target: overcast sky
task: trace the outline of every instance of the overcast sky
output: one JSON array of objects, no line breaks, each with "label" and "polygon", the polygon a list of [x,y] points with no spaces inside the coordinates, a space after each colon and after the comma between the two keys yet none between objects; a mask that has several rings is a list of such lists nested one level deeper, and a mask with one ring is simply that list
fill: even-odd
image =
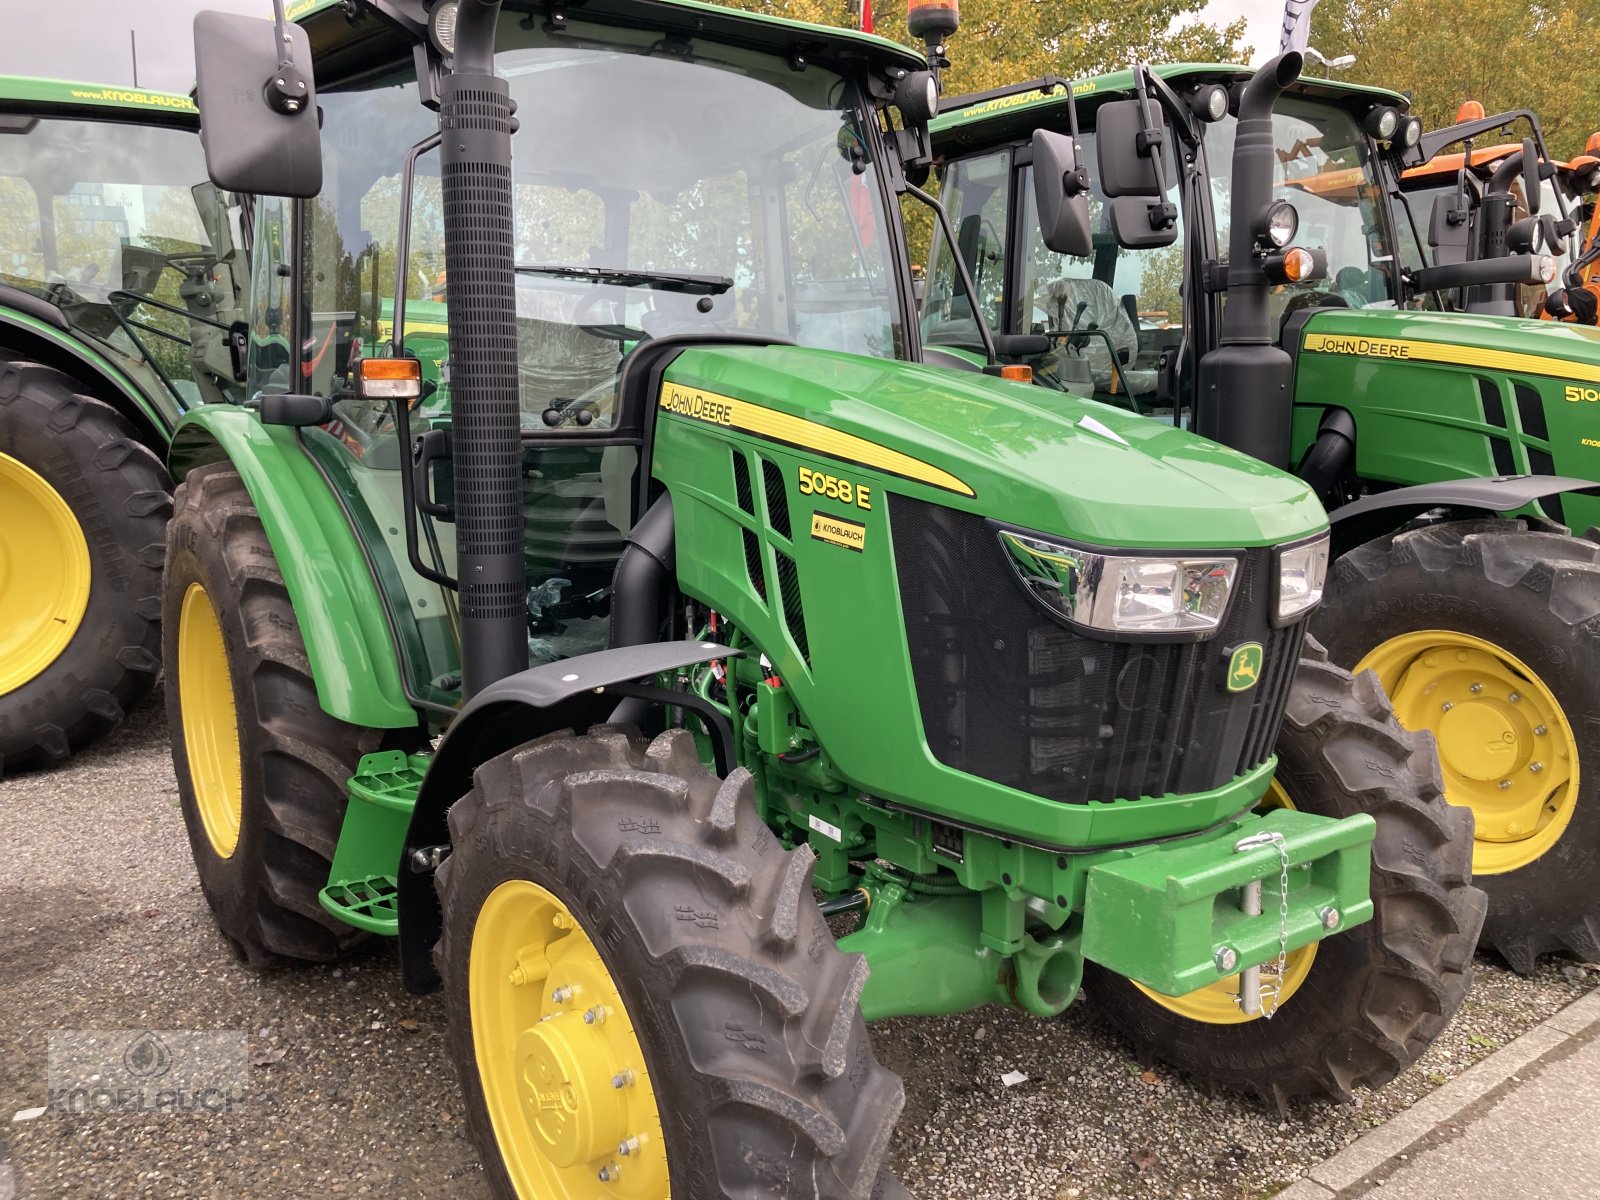
[{"label": "overcast sky", "polygon": [[[38,75],[95,82],[129,84],[134,82],[130,29],[136,34],[139,85],[148,88],[188,92],[193,82],[191,18],[194,11],[202,7],[270,16],[270,0],[56,0],[52,3],[27,3],[27,20],[18,19],[26,0],[0,0],[0,18],[4,18],[5,36],[0,41],[0,74]],[[1249,26],[1246,39],[1260,62],[1276,51],[1283,0],[1208,0],[1204,18],[1222,23],[1244,16]]]}]

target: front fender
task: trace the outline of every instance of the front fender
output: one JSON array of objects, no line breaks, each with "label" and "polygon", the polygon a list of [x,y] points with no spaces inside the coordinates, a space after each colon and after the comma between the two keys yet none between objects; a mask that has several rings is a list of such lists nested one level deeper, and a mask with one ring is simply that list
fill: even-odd
[{"label": "front fender", "polygon": [[[605,721],[618,706],[618,696],[627,684],[709,661],[740,656],[741,652],[716,643],[689,640],[618,647],[542,665],[501,679],[483,690],[463,707],[437,748],[414,805],[398,868],[397,895],[403,977],[407,990],[420,993],[436,990],[440,983],[431,956],[443,924],[433,885],[438,856],[429,849],[449,845],[447,810],[472,787],[474,771],[486,761],[528,741],[565,728],[582,729]],[[732,741],[723,721],[722,736]]]},{"label": "front fender", "polygon": [[1329,514],[1332,531],[1332,553],[1335,558],[1360,544],[1393,531],[1422,513],[1440,507],[1506,514],[1551,495],[1579,491],[1594,493],[1600,490],[1595,481],[1559,476],[1519,475],[1481,478],[1464,478],[1398,488],[1366,496]]},{"label": "front fender", "polygon": [[266,426],[249,410],[227,406],[205,406],[187,415],[177,427],[167,460],[174,481],[180,481],[196,466],[225,460],[240,473],[272,546],[299,623],[321,707],[331,716],[368,728],[387,729],[413,728],[419,715],[405,696],[400,665],[383,603],[360,546],[336,497],[308,455],[296,443],[293,429]]}]

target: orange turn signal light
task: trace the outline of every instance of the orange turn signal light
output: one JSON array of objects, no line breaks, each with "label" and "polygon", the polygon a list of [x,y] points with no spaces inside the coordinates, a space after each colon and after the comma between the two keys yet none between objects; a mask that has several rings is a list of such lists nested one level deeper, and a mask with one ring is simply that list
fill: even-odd
[{"label": "orange turn signal light", "polygon": [[1589,136],[1585,148],[1585,154],[1590,154],[1600,156],[1600,131],[1596,131]]},{"label": "orange turn signal light", "polygon": [[1283,272],[1287,282],[1299,282],[1312,277],[1315,269],[1315,260],[1311,252],[1303,248],[1297,247],[1288,250],[1283,257]]},{"label": "orange turn signal light", "polygon": [[1031,383],[1033,379],[1032,367],[1025,364],[1007,364],[1000,367],[1000,376],[1005,379],[1026,383]]},{"label": "orange turn signal light", "polygon": [[1486,114],[1483,104],[1476,100],[1467,100],[1460,105],[1455,119],[1457,124],[1484,118]]},{"label": "orange turn signal light", "polygon": [[364,398],[385,400],[394,399],[411,400],[421,396],[421,365],[419,360],[408,358],[363,358],[360,362],[360,393]]}]

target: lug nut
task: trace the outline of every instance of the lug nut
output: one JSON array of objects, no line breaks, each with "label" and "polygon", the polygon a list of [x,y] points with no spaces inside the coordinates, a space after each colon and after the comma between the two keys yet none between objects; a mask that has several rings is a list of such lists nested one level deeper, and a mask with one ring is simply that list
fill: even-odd
[{"label": "lug nut", "polygon": [[1508,697],[1508,700],[1512,703],[1519,703],[1521,698],[1519,693],[1515,692],[1511,692]]},{"label": "lug nut", "polygon": [[605,1019],[606,1015],[606,1009],[602,1006],[596,1006],[584,1011],[583,1016],[584,1023],[590,1025],[602,1023]]},{"label": "lug nut", "polygon": [[1473,683],[1470,687],[1470,691],[1475,694],[1483,691],[1483,683]]},{"label": "lug nut", "polygon": [[1329,905],[1318,909],[1319,919],[1324,928],[1331,931],[1339,926],[1341,919],[1341,915],[1338,909]]},{"label": "lug nut", "polygon": [[1529,764],[1529,770],[1533,773],[1539,773],[1544,769],[1543,762],[1536,761]]},{"label": "lug nut", "polygon": [[573,922],[571,917],[564,913],[557,913],[552,918],[552,923],[555,928],[564,930],[572,927]]},{"label": "lug nut", "polygon": [[1544,736],[1547,732],[1547,727],[1542,724],[1535,727],[1533,731],[1537,736]]},{"label": "lug nut", "polygon": [[619,1164],[611,1163],[604,1166],[599,1170],[598,1175],[600,1181],[609,1183],[619,1181],[621,1172]]},{"label": "lug nut", "polygon": [[1231,974],[1237,969],[1238,961],[1238,953],[1232,948],[1227,946],[1217,947],[1214,956],[1214,963],[1219,972],[1226,974]]},{"label": "lug nut", "polygon": [[1448,712],[1454,708],[1453,702],[1446,701],[1441,705],[1442,711]]},{"label": "lug nut", "polygon": [[1512,787],[1511,781],[1507,779],[1501,779],[1498,784],[1499,789],[1503,791],[1508,790]]},{"label": "lug nut", "polygon": [[574,992],[572,987],[568,985],[561,985],[554,989],[551,994],[551,1000],[556,1003],[561,1004],[567,1003],[573,998]]},{"label": "lug nut", "polygon": [[615,1089],[620,1089],[630,1085],[635,1079],[635,1072],[630,1068],[621,1071],[613,1075],[611,1079],[611,1086]]},{"label": "lug nut", "polygon": [[1507,826],[1507,833],[1512,836],[1519,836],[1523,831],[1519,823],[1515,822],[1510,822]]},{"label": "lug nut", "polygon": [[620,1143],[618,1149],[618,1154],[625,1157],[636,1153],[641,1149],[641,1144],[637,1136],[630,1136]]}]

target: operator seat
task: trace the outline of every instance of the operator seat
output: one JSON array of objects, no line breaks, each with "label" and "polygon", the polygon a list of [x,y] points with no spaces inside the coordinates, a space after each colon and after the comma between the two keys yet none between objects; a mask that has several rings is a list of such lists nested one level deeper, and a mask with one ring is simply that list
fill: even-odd
[{"label": "operator seat", "polygon": [[1096,391],[1111,394],[1141,395],[1156,392],[1158,373],[1153,369],[1132,367],[1138,356],[1138,334],[1136,325],[1109,285],[1095,278],[1060,277],[1045,284],[1038,293],[1037,302],[1049,315],[1051,329],[1063,332],[1101,330],[1107,334],[1117,356],[1114,362],[1103,337],[1097,336],[1074,339],[1076,351],[1089,362]]}]

